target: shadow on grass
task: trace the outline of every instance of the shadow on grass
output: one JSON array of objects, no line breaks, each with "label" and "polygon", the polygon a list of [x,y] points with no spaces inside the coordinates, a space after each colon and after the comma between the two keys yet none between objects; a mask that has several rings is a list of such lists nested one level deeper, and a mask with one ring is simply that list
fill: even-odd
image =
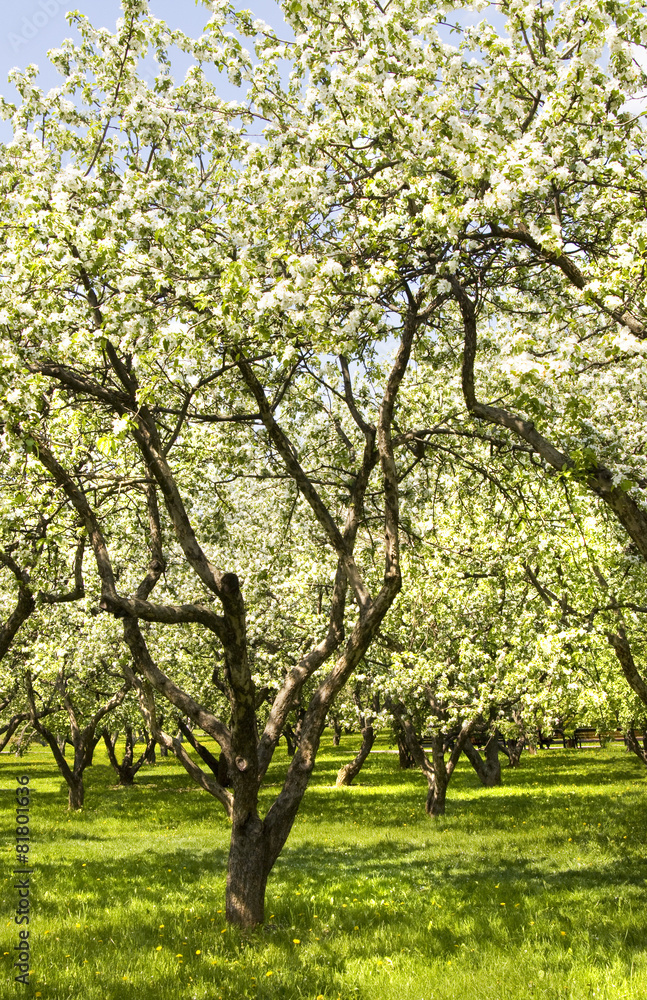
[{"label": "shadow on grass", "polygon": [[[65,809],[65,789],[55,769],[11,761],[3,775],[28,772],[34,784],[38,876],[34,881],[34,941],[38,943],[37,989],[52,1000],[81,996],[90,1000],[220,1000],[286,1000],[383,996],[390,980],[403,998],[432,995],[419,984],[413,994],[405,977],[420,968],[421,982],[443,983],[449,961],[464,953],[467,972],[495,985],[491,969],[505,962],[508,976],[524,975],[513,1000],[528,996],[529,967],[550,969],[563,976],[564,994],[551,984],[550,998],[567,996],[573,962],[597,976],[615,962],[623,976],[645,957],[647,913],[643,900],[647,870],[641,851],[647,819],[639,762],[614,752],[554,751],[523,761],[521,770],[504,771],[504,787],[484,790],[469,767],[461,764],[450,787],[447,816],[435,823],[424,817],[425,780],[419,772],[400,772],[395,755],[376,755],[361,774],[359,787],[338,790],[330,787],[344,757],[332,749],[322,755],[291,837],[268,880],[268,927],[246,934],[226,927],[223,912],[229,825],[216,801],[192,786],[176,764],[163,763],[141,772],[134,787],[118,788],[113,770],[99,759],[87,773],[85,811],[70,816]],[[285,759],[273,763],[267,799],[274,796],[287,766]],[[379,961],[389,964],[382,984],[375,980]]]}]

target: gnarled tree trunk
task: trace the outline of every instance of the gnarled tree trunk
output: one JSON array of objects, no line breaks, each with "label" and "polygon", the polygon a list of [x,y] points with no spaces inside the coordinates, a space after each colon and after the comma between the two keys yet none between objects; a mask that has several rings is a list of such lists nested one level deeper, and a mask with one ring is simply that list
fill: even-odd
[{"label": "gnarled tree trunk", "polygon": [[[63,740],[62,748],[59,738],[50,730],[44,726],[36,709],[31,672],[25,671],[25,686],[32,727],[49,745],[58,767],[68,787],[68,804],[70,809],[77,810],[83,808],[84,798],[83,776],[86,768],[91,765],[95,747],[101,737],[96,732],[99,722],[122,702],[130,686],[129,681],[94,713],[89,723],[83,729],[79,726],[76,711],[68,694],[64,676],[60,674],[57,683],[65,707],[68,713],[72,740]],[[74,750],[74,756],[72,768],[67,762],[64,752],[66,742],[70,742]]]},{"label": "gnarled tree trunk", "polygon": [[507,739],[503,748],[504,752],[508,758],[509,764],[510,767],[515,768],[519,766],[521,756],[526,744],[525,736],[520,736],[516,739]]},{"label": "gnarled tree trunk", "polygon": [[375,741],[375,734],[372,725],[367,725],[362,730],[362,740],[359,752],[350,762],[340,768],[336,780],[336,786],[351,785],[353,781],[359,773],[369,754]]},{"label": "gnarled tree trunk", "polygon": [[298,743],[295,732],[288,721],[283,728],[283,735],[285,738],[287,746],[287,752],[289,757],[293,757],[297,749]]},{"label": "gnarled tree trunk", "polygon": [[227,872],[226,899],[226,918],[229,922],[245,927],[251,927],[264,922],[264,905],[267,880],[269,875],[267,834],[262,820],[256,815],[242,822],[233,822]]},{"label": "gnarled tree trunk", "polygon": [[415,762],[409,751],[406,738],[403,727],[394,714],[393,719],[393,728],[397,746],[400,769],[410,769],[414,767]]},{"label": "gnarled tree trunk", "polygon": [[83,808],[84,802],[84,791],[83,774],[77,775],[72,774],[67,780],[68,788],[68,808],[71,810],[79,810]]},{"label": "gnarled tree trunk", "polygon": [[434,733],[429,739],[431,752],[431,759],[422,747],[420,737],[407,715],[404,705],[391,703],[389,707],[406,740],[407,748],[416,765],[420,767],[427,780],[428,788],[425,806],[426,815],[434,818],[444,814],[447,788],[469,733],[473,727],[475,720],[469,720],[463,723],[458,733],[448,760],[445,760],[445,736],[441,733]]},{"label": "gnarled tree trunk", "polygon": [[501,773],[498,738],[496,733],[490,736],[485,748],[485,760],[468,738],[465,742],[464,752],[477,774],[484,787],[494,787],[501,784]]},{"label": "gnarled tree trunk", "polygon": [[425,810],[428,816],[433,817],[445,815],[446,794],[449,781],[449,776],[440,770],[434,772],[432,779],[428,781],[428,791],[425,806]]},{"label": "gnarled tree trunk", "polygon": [[642,738],[642,745],[635,733],[633,724],[625,733],[624,736],[626,746],[631,751],[647,766],[647,729],[643,729]]},{"label": "gnarled tree trunk", "polygon": [[120,786],[131,786],[134,782],[134,777],[145,762],[151,763],[154,753],[155,739],[146,733],[146,745],[145,749],[136,762],[134,758],[134,739],[132,726],[125,725],[125,745],[124,754],[121,764],[118,760],[115,752],[118,734],[113,737],[106,730],[102,731],[104,740],[111,765],[118,775]]}]

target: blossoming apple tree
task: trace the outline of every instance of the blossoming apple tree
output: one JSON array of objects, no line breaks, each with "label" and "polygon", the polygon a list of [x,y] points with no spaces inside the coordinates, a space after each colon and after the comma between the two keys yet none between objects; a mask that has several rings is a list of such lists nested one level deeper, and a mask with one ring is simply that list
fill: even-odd
[{"label": "blossoming apple tree", "polygon": [[[82,44],[67,42],[51,56],[64,82],[46,95],[38,89],[34,67],[13,75],[21,100],[2,106],[15,134],[0,152],[3,433],[4,453],[24,463],[33,490],[56,491],[59,521],[77,525],[93,561],[83,560],[82,577],[94,611],[122,623],[122,670],[138,692],[151,733],[223,807],[233,823],[227,890],[227,919],[248,926],[262,921],[265,885],[305,794],[328,711],[372,643],[401,588],[402,498],[409,476],[441,431],[461,435],[456,408],[522,439],[530,452],[603,498],[644,553],[638,421],[623,422],[629,457],[613,465],[603,440],[612,419],[596,432],[581,390],[600,369],[613,384],[599,390],[615,418],[626,395],[619,374],[641,379],[640,200],[642,132],[624,107],[644,83],[629,46],[644,43],[644,16],[638,3],[572,0],[550,17],[538,2],[502,1],[509,27],[501,34],[486,23],[448,40],[452,17],[471,4],[365,0],[285,4],[294,43],[215,1],[203,36],[192,40],[151,17],[144,0],[126,0],[115,34],[77,18]],[[160,697],[218,742],[227,761],[231,789],[202,767],[160,721]],[[279,794],[263,817],[257,797],[289,713],[305,691],[299,744]],[[450,408],[428,427],[406,395],[425,384],[425,369],[443,372]],[[480,402],[484,387],[541,416],[564,441],[564,453],[514,411]],[[281,606],[279,642],[267,642],[261,609]],[[247,88],[245,99],[227,102],[218,93],[218,73]],[[180,84],[171,74],[173,49],[181,49],[193,62]],[[160,70],[149,86],[137,73],[144,54],[155,57]],[[277,671],[262,678],[254,667],[266,652]],[[174,647],[205,674],[176,667]],[[598,65],[603,39],[611,45],[608,69]],[[521,387],[527,371],[540,386],[532,396]],[[244,34],[257,37],[253,58],[240,44]],[[515,369],[520,344],[533,361]]]}]

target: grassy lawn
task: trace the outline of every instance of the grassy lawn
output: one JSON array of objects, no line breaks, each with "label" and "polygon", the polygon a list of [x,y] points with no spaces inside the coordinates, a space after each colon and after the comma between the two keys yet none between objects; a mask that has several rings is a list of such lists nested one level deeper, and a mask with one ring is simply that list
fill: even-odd
[{"label": "grassy lawn", "polygon": [[[288,844],[269,879],[266,927],[249,934],[227,928],[223,914],[228,825],[217,803],[191,785],[184,771],[171,759],[140,772],[134,788],[118,789],[101,745],[87,774],[85,812],[68,816],[63,783],[46,749],[35,748],[22,760],[2,755],[4,886],[1,915],[3,963],[0,997],[40,996],[45,1000],[193,1000],[324,998],[328,1000],[501,1000],[601,998],[643,1000],[647,994],[647,776],[644,768],[621,748],[546,751],[533,758],[524,754],[519,771],[504,770],[504,787],[484,790],[466,761],[460,764],[448,793],[448,816],[432,823],[424,814],[425,781],[419,773],[399,771],[395,754],[372,753],[356,788],[331,788],[336,772],[358,740],[348,736],[336,750],[326,738],[314,778]],[[13,983],[12,952],[19,930],[13,922],[14,788],[18,773],[29,773],[32,792],[32,964],[31,988]],[[271,774],[277,788],[286,760],[282,755]]]}]

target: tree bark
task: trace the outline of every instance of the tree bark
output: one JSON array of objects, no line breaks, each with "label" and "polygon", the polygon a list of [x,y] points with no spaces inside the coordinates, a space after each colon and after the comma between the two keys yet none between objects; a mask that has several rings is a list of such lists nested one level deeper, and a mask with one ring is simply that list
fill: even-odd
[{"label": "tree bark", "polygon": [[425,810],[428,816],[433,817],[444,815],[445,811],[446,791],[469,734],[475,723],[474,719],[464,722],[459,731],[448,761],[445,761],[444,737],[442,733],[434,733],[429,739],[432,753],[430,758],[422,747],[420,737],[406,713],[405,706],[401,704],[391,704],[390,709],[406,740],[408,751],[427,779],[428,789],[425,806]]},{"label": "tree bark", "polygon": [[83,775],[81,774],[78,776],[73,775],[67,780],[68,788],[68,808],[71,810],[82,810],[84,803],[84,790]]},{"label": "tree bark", "polygon": [[[27,718],[27,714],[18,714],[11,718],[7,724],[2,729],[0,740],[0,752],[3,752],[5,748],[22,722],[24,722]],[[18,746],[20,745],[20,741],[18,741]]]},{"label": "tree bark", "polygon": [[107,730],[103,730],[103,737],[106,747],[110,763],[117,774],[120,786],[130,786],[134,784],[134,778],[144,763],[151,763],[154,755],[155,740],[153,736],[146,734],[146,745],[145,749],[136,762],[134,758],[134,742],[133,731],[131,725],[125,725],[125,745],[124,756],[120,764],[115,751],[118,735],[112,738]]},{"label": "tree bark", "polygon": [[446,795],[449,779],[447,775],[442,773],[442,771],[438,771],[434,776],[432,781],[428,783],[428,791],[425,806],[426,814],[430,817],[437,817],[445,814]]},{"label": "tree bark", "polygon": [[624,628],[620,627],[616,633],[611,632],[607,633],[607,639],[614,650],[620,666],[627,682],[643,703],[647,706],[647,684],[637,668]]},{"label": "tree bark", "polygon": [[270,869],[267,857],[267,838],[263,823],[258,816],[253,816],[242,822],[233,822],[228,862],[226,896],[226,919],[231,923],[244,927],[251,927],[264,923],[264,905],[266,886]]},{"label": "tree bark", "polygon": [[627,729],[624,735],[626,746],[630,750],[638,757],[641,762],[647,766],[647,730],[643,730],[643,734],[642,747],[635,734],[633,725]]},{"label": "tree bark", "polygon": [[[254,360],[245,358],[236,346],[233,356],[244,384],[256,403],[268,436],[288,474],[311,509],[336,555],[337,565],[327,627],[287,673],[273,702],[260,740],[257,732],[256,689],[249,655],[245,603],[237,575],[214,566],[201,547],[168,460],[168,435],[156,422],[154,414],[140,399],[135,374],[108,339],[105,343],[106,367],[123,386],[123,391],[49,362],[39,369],[76,393],[96,398],[118,415],[130,414],[129,431],[140,452],[149,485],[149,569],[133,596],[121,595],[100,520],[75,478],[62,467],[45,440],[32,428],[22,430],[35,444],[38,458],[80,514],[91,543],[101,584],[100,609],[123,619],[124,637],[133,657],[134,669],[123,666],[129,682],[137,688],[146,724],[163,748],[172,749],[189,775],[223,805],[233,823],[227,882],[226,920],[241,926],[255,926],[263,921],[266,879],[286,841],[309,782],[326,719],[336,698],[365,655],[401,587],[399,524],[400,471],[395,459],[392,432],[396,402],[418,328],[444,299],[437,297],[421,311],[424,291],[407,289],[408,305],[399,344],[373,424],[363,419],[354,401],[347,366],[343,370],[346,403],[365,438],[363,453],[352,479],[345,516],[339,522],[299,462],[299,451],[277,422],[276,409],[259,378]],[[230,719],[228,724],[195,700],[160,669],[149,652],[139,625],[140,620],[165,624],[198,623],[215,635],[221,645]],[[155,497],[159,488],[176,538],[188,565],[221,606],[221,616],[207,604],[155,605],[148,600],[165,564],[161,544],[161,529]],[[153,689],[218,743],[228,762],[233,794],[197,764],[179,740],[162,731],[157,723]],[[384,567],[380,589],[372,593],[355,560],[354,549],[358,532],[365,519],[364,502],[371,475],[379,462],[384,508]],[[258,814],[258,792],[291,711],[297,711],[297,745],[282,787],[263,821]],[[307,708],[298,707],[304,684],[327,663],[327,669],[310,695]],[[349,588],[358,606],[354,624],[348,630],[345,615]],[[86,274],[86,289],[100,315],[98,301]]]},{"label": "tree bark", "polygon": [[509,739],[505,741],[505,749],[504,751],[508,757],[510,767],[515,768],[519,766],[521,755],[525,747],[525,737],[520,736],[516,739]]},{"label": "tree bark", "polygon": [[285,724],[283,731],[287,746],[287,752],[289,757],[293,757],[295,755],[298,744],[295,733],[290,723],[289,722]]},{"label": "tree bark", "polygon": [[362,733],[362,740],[359,752],[354,759],[342,767],[339,771],[336,780],[336,786],[351,785],[353,781],[358,775],[370,752],[375,741],[375,734],[372,725],[368,725],[363,728]]},{"label": "tree bark", "polygon": [[405,734],[402,726],[395,715],[393,717],[393,727],[398,751],[399,765],[400,769],[410,769],[414,767],[414,760],[409,751]]},{"label": "tree bark", "polygon": [[485,748],[485,761],[481,755],[468,738],[463,749],[465,754],[472,765],[484,787],[494,787],[501,784],[501,772],[497,734],[493,734],[488,741]]}]

